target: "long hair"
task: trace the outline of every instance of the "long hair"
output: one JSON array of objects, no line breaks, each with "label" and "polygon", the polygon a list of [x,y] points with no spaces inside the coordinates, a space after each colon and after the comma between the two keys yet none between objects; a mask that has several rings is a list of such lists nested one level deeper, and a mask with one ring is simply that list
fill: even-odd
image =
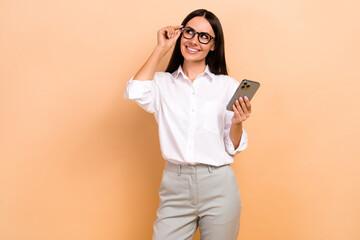
[{"label": "long hair", "polygon": [[[188,22],[193,18],[199,16],[204,17],[210,24],[215,34],[215,50],[209,52],[205,59],[206,63],[209,67],[211,72],[217,75],[221,74],[228,75],[226,63],[225,58],[225,54],[224,39],[222,27],[218,18],[211,12],[204,9],[199,9],[192,12],[183,20],[182,25],[185,27]],[[171,73],[177,70],[179,66],[183,64],[184,60],[180,48],[180,43],[182,35],[180,35],[176,42],[173,52],[168,65],[166,71],[167,72]]]}]

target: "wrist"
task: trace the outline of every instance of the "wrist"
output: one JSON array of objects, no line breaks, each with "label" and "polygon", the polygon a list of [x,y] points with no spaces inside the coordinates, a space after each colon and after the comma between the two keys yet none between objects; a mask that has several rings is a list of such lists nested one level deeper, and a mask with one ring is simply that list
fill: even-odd
[{"label": "wrist", "polygon": [[166,47],[159,44],[157,45],[156,46],[154,50],[154,53],[159,54],[161,57],[165,55],[168,50]]},{"label": "wrist", "polygon": [[238,123],[233,123],[232,122],[231,127],[233,127],[235,131],[236,128],[236,130],[238,129],[242,129],[242,122]]}]

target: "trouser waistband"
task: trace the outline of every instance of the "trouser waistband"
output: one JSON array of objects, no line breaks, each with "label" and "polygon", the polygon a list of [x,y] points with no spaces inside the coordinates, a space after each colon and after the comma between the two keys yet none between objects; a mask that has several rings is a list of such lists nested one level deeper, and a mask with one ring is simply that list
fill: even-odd
[{"label": "trouser waistband", "polygon": [[178,173],[178,175],[183,174],[193,174],[207,172],[211,173],[212,172],[217,169],[228,165],[216,166],[208,165],[204,164],[188,165],[186,165],[176,164],[169,161],[166,161],[166,167],[165,165],[166,170]]}]

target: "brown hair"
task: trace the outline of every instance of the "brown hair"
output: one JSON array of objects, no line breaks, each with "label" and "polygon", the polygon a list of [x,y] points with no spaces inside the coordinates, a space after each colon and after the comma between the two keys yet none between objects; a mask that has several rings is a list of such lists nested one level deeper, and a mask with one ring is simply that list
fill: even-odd
[{"label": "brown hair", "polygon": [[[227,75],[227,68],[226,64],[225,55],[224,39],[222,27],[218,18],[211,12],[204,9],[199,9],[192,12],[183,20],[182,25],[185,26],[191,19],[195,17],[200,16],[204,17],[210,24],[215,34],[215,51],[210,51],[206,57],[206,63],[209,67],[211,72],[217,75],[222,74]],[[171,73],[177,70],[179,66],[183,64],[184,58],[182,55],[180,48],[181,34],[175,45],[174,50],[171,57],[168,65],[166,71],[167,72]]]}]

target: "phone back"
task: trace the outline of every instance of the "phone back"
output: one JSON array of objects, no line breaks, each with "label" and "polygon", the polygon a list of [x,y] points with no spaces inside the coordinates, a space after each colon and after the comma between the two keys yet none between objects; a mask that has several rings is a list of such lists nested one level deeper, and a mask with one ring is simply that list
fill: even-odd
[{"label": "phone back", "polygon": [[234,111],[232,107],[234,103],[235,105],[235,101],[241,97],[247,96],[249,100],[250,101],[260,86],[260,83],[246,79],[242,80],[242,81],[229,102],[226,109],[230,111]]}]

